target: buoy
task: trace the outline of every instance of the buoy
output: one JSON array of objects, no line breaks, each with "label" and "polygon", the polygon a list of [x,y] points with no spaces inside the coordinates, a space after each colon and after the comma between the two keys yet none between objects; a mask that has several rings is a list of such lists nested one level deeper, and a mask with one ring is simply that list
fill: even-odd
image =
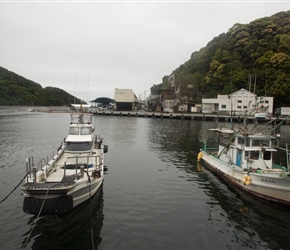
[{"label": "buoy", "polygon": [[245,184],[246,184],[247,180],[246,178],[243,178],[242,182]]},{"label": "buoy", "polygon": [[252,178],[252,177],[247,174],[245,174],[242,180],[242,183],[243,181],[244,185],[248,185],[247,186],[251,184]]},{"label": "buoy", "polygon": [[202,152],[199,152],[197,159],[199,162],[202,158]]}]

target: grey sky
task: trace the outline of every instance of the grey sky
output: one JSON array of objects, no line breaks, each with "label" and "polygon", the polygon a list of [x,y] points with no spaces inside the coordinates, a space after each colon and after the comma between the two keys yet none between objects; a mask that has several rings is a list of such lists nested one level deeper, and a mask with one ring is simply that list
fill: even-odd
[{"label": "grey sky", "polygon": [[190,58],[191,53],[205,47],[208,42],[220,34],[227,31],[236,23],[246,24],[258,18],[269,16],[281,11],[286,11],[290,9],[290,1],[256,2],[251,1],[229,2],[224,1],[166,2],[107,2],[49,1],[39,2],[35,1],[25,2],[0,1],[0,66],[12,71],[42,85],[42,87],[51,86],[60,88],[86,101],[102,96],[113,97],[115,88],[131,88],[138,97],[146,92],[147,97],[152,85],[161,83],[163,75],[169,75],[174,70]]}]

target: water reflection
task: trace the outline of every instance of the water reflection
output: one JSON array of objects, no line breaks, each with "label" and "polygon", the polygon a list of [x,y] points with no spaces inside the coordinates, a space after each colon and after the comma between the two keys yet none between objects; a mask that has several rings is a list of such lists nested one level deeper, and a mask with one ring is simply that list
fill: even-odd
[{"label": "water reflection", "polygon": [[149,142],[148,149],[152,151],[155,151],[160,153],[159,157],[164,161],[172,161],[177,164],[192,163],[192,161],[195,157],[197,145],[199,149],[199,142],[196,135],[197,131],[201,131],[201,122],[192,122],[187,120],[183,121],[177,120],[173,120],[153,119],[150,123],[148,129],[148,138]]},{"label": "water reflection", "polygon": [[209,170],[202,164],[198,162],[197,167],[199,174],[198,182],[200,186],[209,197],[211,197],[207,207],[209,211],[209,219],[214,227],[218,227],[221,232],[226,233],[233,243],[232,248],[236,243],[236,246],[243,246],[247,248],[280,249],[288,249],[290,242],[288,235],[290,235],[290,224],[289,207],[287,207],[258,199],[246,194],[226,183],[217,175]]},{"label": "water reflection", "polygon": [[[26,236],[23,242],[22,248],[30,248],[31,243],[31,249],[39,249],[43,250],[48,249],[97,249],[102,240],[101,236],[100,236],[104,218],[103,209],[103,184],[96,194],[92,197],[91,202],[88,201],[75,208],[71,213],[60,215],[53,215],[41,217],[36,223],[36,227],[31,226],[31,229],[24,235]],[[29,225],[33,225],[36,216],[32,216],[28,222]]]}]

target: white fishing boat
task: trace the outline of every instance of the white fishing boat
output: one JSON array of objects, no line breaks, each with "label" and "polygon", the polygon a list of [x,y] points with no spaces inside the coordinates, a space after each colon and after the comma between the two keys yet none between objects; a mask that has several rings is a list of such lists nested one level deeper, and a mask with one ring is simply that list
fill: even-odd
[{"label": "white fishing boat", "polygon": [[33,157],[26,158],[26,168],[27,174],[25,183],[21,188],[24,196],[23,211],[29,214],[54,214],[70,212],[80,204],[89,199],[97,192],[103,181],[105,168],[104,163],[104,155],[108,150],[108,146],[104,144],[102,138],[94,135],[94,128],[92,124],[92,114],[76,113],[71,113],[71,122],[69,126],[69,133],[67,137],[57,150],[57,152],[50,161],[43,158],[38,165],[34,165]]},{"label": "white fishing boat", "polygon": [[[207,166],[221,176],[226,182],[239,188],[248,193],[266,200],[290,205],[290,174],[288,165],[289,157],[289,152],[286,144],[284,151],[286,154],[286,167],[275,164],[274,160],[278,150],[282,150],[282,148],[274,145],[280,135],[271,135],[265,131],[270,130],[274,131],[273,127],[266,125],[259,125],[250,129],[245,128],[227,129],[209,129],[218,133],[218,149],[207,148],[206,138],[203,139],[204,147],[198,155],[198,162],[202,159]],[[269,128],[264,130],[267,126]]]}]

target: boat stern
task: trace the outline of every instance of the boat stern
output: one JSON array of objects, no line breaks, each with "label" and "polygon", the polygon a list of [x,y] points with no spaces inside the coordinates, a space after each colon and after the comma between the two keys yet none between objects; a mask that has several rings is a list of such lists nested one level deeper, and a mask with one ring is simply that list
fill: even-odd
[{"label": "boat stern", "polygon": [[57,214],[70,212],[73,208],[73,197],[69,195],[65,195],[67,196],[60,196],[55,198],[51,198],[45,199],[45,197],[40,198],[32,197],[26,197],[24,198],[23,207],[23,211],[28,214],[32,214],[36,215],[40,213],[42,215]]}]

